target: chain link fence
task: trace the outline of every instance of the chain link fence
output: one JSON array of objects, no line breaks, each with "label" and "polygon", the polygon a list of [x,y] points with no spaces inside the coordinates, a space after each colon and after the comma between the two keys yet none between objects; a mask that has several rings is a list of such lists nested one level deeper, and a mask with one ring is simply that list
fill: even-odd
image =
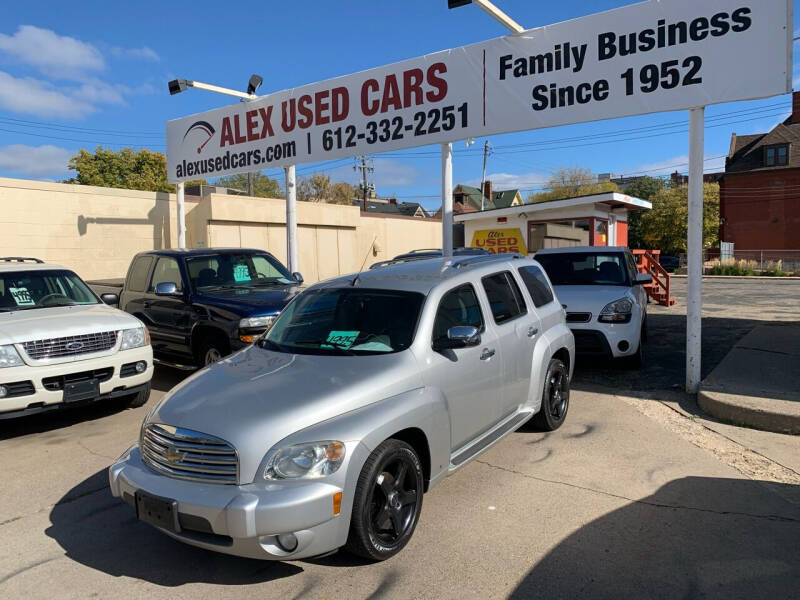
[{"label": "chain link fence", "polygon": [[[704,273],[712,275],[747,275],[784,276],[800,276],[800,250],[739,250],[734,248],[732,252],[726,252],[721,258],[719,249],[704,250]],[[686,254],[681,254],[680,259],[681,272],[686,268]]]}]

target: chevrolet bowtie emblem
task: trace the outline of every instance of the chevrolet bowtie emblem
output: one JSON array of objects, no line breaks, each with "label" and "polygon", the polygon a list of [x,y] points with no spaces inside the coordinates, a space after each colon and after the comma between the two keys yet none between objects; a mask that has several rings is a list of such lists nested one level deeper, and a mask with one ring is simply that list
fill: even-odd
[{"label": "chevrolet bowtie emblem", "polygon": [[183,460],[185,453],[181,452],[174,446],[169,446],[164,453],[164,457],[168,460],[167,461],[173,464],[177,463]]}]

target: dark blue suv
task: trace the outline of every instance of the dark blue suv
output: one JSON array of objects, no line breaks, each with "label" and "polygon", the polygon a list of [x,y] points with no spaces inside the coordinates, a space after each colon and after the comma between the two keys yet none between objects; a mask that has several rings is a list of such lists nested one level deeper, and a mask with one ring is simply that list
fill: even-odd
[{"label": "dark blue suv", "polygon": [[[281,262],[268,252],[252,249],[209,249],[163,250],[140,253],[135,256],[119,293],[103,294],[103,299],[109,303],[119,302],[120,308],[136,316],[146,324],[151,334],[154,356],[161,361],[179,365],[190,364],[202,367],[250,343],[268,328],[287,303],[300,292],[303,280],[299,273],[290,274]],[[102,286],[110,292],[109,284]]]}]

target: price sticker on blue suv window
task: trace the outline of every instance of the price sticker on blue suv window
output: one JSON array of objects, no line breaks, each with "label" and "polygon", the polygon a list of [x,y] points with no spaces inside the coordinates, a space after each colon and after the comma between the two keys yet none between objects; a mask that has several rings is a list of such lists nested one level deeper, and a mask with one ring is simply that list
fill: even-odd
[{"label": "price sticker on blue suv window", "polygon": [[235,282],[250,281],[251,279],[248,267],[246,264],[236,264],[233,270],[233,274]]},{"label": "price sticker on blue suv window", "polygon": [[36,305],[28,289],[23,287],[19,288],[9,287],[8,290],[18,306],[31,306]]},{"label": "price sticker on blue suv window", "polygon": [[333,347],[343,349],[349,349],[353,344],[357,338],[360,332],[358,331],[331,331],[326,340],[326,344],[321,345],[321,347]]}]

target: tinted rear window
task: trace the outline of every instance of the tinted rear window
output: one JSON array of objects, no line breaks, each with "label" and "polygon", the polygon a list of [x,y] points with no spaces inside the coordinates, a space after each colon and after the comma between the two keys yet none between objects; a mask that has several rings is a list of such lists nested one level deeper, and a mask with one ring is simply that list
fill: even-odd
[{"label": "tinted rear window", "polygon": [[482,283],[488,299],[495,322],[499,324],[506,322],[522,314],[527,312],[520,290],[510,273],[502,272],[482,278]]},{"label": "tinted rear window", "polygon": [[518,271],[533,300],[535,307],[540,307],[552,302],[554,298],[552,290],[544,274],[541,269],[535,266],[521,267]]}]

